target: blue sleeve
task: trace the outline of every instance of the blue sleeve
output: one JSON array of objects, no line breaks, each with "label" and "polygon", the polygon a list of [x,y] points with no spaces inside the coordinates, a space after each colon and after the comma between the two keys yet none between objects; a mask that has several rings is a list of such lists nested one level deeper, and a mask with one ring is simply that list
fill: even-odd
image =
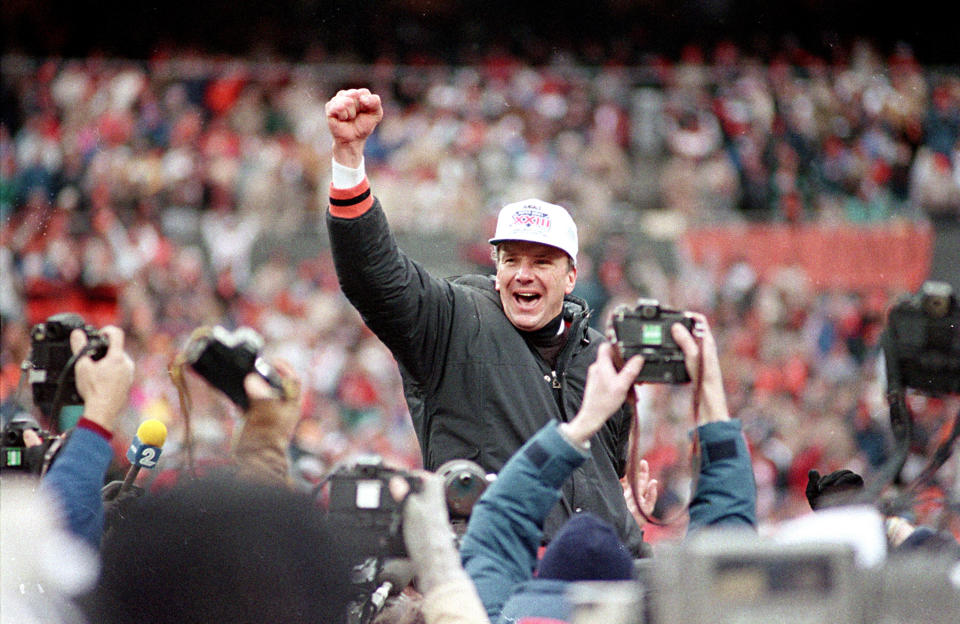
[{"label": "blue sleeve", "polygon": [[97,549],[100,543],[104,519],[101,491],[106,473],[113,455],[112,447],[100,434],[78,427],[72,433],[42,481],[41,487],[55,496],[64,512],[69,530]]},{"label": "blue sleeve", "polygon": [[742,527],[756,527],[756,487],[749,452],[738,420],[705,424],[697,428],[700,447],[700,468],[694,495],[690,504],[688,534],[707,526]]},{"label": "blue sleeve", "polygon": [[589,457],[566,441],[558,430],[556,423],[550,423],[531,438],[506,463],[496,479],[479,500],[473,510],[460,550],[464,568],[473,580],[491,621],[495,621],[516,585],[531,578],[536,564],[545,518],[560,498],[559,488],[575,469]]}]

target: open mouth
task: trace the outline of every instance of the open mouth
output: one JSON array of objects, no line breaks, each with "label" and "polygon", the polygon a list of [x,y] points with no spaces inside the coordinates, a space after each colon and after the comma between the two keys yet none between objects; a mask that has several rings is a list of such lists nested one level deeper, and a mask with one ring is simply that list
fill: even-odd
[{"label": "open mouth", "polygon": [[514,293],[513,297],[516,302],[521,306],[527,307],[535,305],[541,298],[541,295],[537,293]]}]

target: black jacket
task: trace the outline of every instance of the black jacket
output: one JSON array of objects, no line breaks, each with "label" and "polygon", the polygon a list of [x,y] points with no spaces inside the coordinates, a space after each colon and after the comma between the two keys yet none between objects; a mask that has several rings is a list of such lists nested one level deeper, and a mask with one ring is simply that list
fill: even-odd
[{"label": "black jacket", "polygon": [[[550,420],[568,421],[577,413],[582,401],[588,366],[594,361],[602,336],[587,325],[588,308],[583,300],[567,295],[564,308],[565,319],[572,324],[553,370],[505,316],[491,277],[475,275],[446,280],[435,279],[397,248],[378,200],[371,209],[358,218],[344,219],[327,214],[327,224],[338,278],[345,295],[360,312],[366,324],[391,351],[399,364],[408,404],[426,468],[433,471],[452,457],[474,460],[490,472],[497,472],[515,451]],[[610,521],[630,549],[639,553],[642,534],[626,507],[618,479],[624,473],[630,418],[626,407],[603,427],[591,442],[592,459],[576,470],[563,489],[563,498],[547,519],[545,534],[549,540],[572,512],[591,511]]]}]

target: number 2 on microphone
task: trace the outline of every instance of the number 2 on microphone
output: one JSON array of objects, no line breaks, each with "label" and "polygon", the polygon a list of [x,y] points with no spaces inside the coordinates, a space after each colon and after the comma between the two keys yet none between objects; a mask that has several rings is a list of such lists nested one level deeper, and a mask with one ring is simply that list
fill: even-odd
[{"label": "number 2 on microphone", "polygon": [[157,456],[156,449],[148,447],[142,450],[142,454],[140,459],[138,463],[144,467],[151,468],[155,466],[157,462],[156,456]]}]

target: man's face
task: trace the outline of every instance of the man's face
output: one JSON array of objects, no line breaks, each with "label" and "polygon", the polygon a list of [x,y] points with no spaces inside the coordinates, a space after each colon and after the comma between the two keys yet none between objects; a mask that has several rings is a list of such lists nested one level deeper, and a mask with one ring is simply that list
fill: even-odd
[{"label": "man's face", "polygon": [[500,296],[505,314],[514,326],[527,332],[542,328],[562,311],[564,295],[572,292],[576,279],[576,269],[565,252],[557,248],[541,244],[517,241],[508,241],[500,244],[497,251],[496,274],[495,286]]}]

